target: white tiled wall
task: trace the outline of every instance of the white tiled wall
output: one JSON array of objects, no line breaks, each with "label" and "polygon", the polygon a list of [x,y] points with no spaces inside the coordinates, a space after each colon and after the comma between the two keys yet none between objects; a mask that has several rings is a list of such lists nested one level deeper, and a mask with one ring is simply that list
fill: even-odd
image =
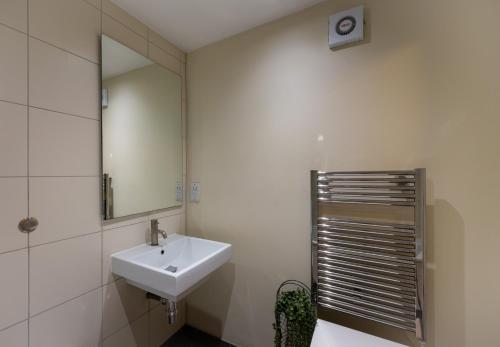
[{"label": "white tiled wall", "polygon": [[67,50],[73,54],[89,60],[95,63],[99,63],[99,56],[95,37],[99,35],[100,31],[100,13],[93,7],[82,1],[74,0],[30,0],[29,5],[29,25],[30,35],[57,47]]},{"label": "white tiled wall", "polygon": [[111,269],[111,262],[110,255],[118,251],[136,246],[144,242],[149,228],[147,220],[142,220],[138,223],[120,227],[104,230],[103,237],[103,267],[102,271],[103,277],[103,283],[106,284],[110,283],[117,279],[115,275],[112,274]]},{"label": "white tiled wall", "polygon": [[3,81],[0,85],[0,100],[8,101],[23,104],[27,104],[27,90],[26,86],[27,80],[27,71],[26,67],[27,57],[27,35],[3,26],[0,29],[0,47],[2,47],[2,53],[0,56],[0,81]]},{"label": "white tiled wall", "polygon": [[26,275],[28,268],[28,250],[25,249],[17,251],[0,254],[0,272],[2,275],[2,287],[1,285],[2,294],[0,297],[0,329],[4,328],[24,320],[28,317],[28,279]]},{"label": "white tiled wall", "polygon": [[0,130],[0,148],[9,148],[9,150],[4,150],[0,151],[0,161],[3,165],[0,165],[0,176],[26,176],[27,174],[27,113],[27,106],[0,101]]},{"label": "white tiled wall", "polygon": [[98,177],[33,177],[29,179],[30,189],[29,206],[31,215],[37,216],[40,224],[36,231],[30,235],[30,247],[46,243],[101,231],[101,219],[98,207],[100,194]]},{"label": "white tiled wall", "polygon": [[35,347],[66,346],[98,346],[100,342],[102,299],[100,288],[92,291],[42,313],[30,319],[29,333],[30,341],[30,346]]},{"label": "white tiled wall", "polygon": [[35,315],[60,303],[99,287],[101,283],[100,278],[101,250],[101,237],[100,232],[34,247],[30,251],[30,315]]},{"label": "white tiled wall", "polygon": [[[103,291],[104,305],[102,334],[105,339],[122,328],[126,327],[131,322],[133,322],[145,314],[149,310],[148,300],[145,296],[143,291],[135,287],[128,285],[125,280],[121,279],[104,286]],[[123,301],[127,303],[127,305],[122,305]]]},{"label": "white tiled wall", "polygon": [[28,347],[28,321],[24,321],[9,328],[4,330],[0,331],[0,346],[19,347]]},{"label": "white tiled wall", "polygon": [[[99,115],[99,94],[94,93],[99,90],[99,66],[65,51],[38,40],[30,37],[29,42],[30,49],[29,60],[29,90],[30,106],[61,112],[68,114],[97,119]],[[50,87],[46,84],[50,81]]]},{"label": "white tiled wall", "polygon": [[27,32],[27,0],[2,0],[0,3],[0,23],[25,33]]},{"label": "white tiled wall", "polygon": [[146,347],[154,344],[149,344],[149,318],[146,314],[140,318],[132,323],[119,330],[108,338],[104,339],[103,347]]},{"label": "white tiled wall", "polygon": [[29,125],[30,175],[35,176],[95,176],[99,174],[99,163],[94,159],[99,156],[100,142],[100,136],[99,121],[80,117],[71,117],[64,114],[34,108],[30,108],[29,115]]},{"label": "white tiled wall", "polygon": [[[99,36],[102,32],[145,55],[184,77],[185,69],[185,54],[143,24],[107,0],[29,0],[1,0],[0,5],[0,275],[2,279],[0,289],[0,346],[16,347],[39,346],[57,347],[78,346],[158,346],[184,323],[183,309],[178,323],[173,327],[168,326],[162,308],[156,302],[148,301],[143,291],[110,274],[110,257],[111,253],[146,242],[150,219],[158,217],[162,228],[170,232],[184,233],[184,208],[118,222],[102,226],[100,212],[100,176]],[[18,221],[28,215],[38,218],[40,226],[29,236],[17,230]],[[183,116],[185,122],[185,100],[183,96]]]},{"label": "white tiled wall", "polygon": [[11,251],[28,247],[28,238],[26,234],[18,232],[17,227],[17,223],[27,215],[27,178],[23,177],[8,177],[6,178],[0,178],[0,253]]}]

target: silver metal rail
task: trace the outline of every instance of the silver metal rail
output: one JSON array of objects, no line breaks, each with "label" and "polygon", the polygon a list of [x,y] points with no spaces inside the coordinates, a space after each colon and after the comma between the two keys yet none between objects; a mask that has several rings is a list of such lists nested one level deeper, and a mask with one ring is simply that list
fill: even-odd
[{"label": "silver metal rail", "polygon": [[[425,341],[424,308],[425,249],[425,169],[399,171],[369,171],[325,172],[311,171],[311,223],[312,227],[311,248],[311,264],[312,298],[317,307],[323,310],[334,310],[383,323],[415,333],[418,339]],[[389,222],[384,220],[346,218],[335,216],[337,204],[348,204],[353,207],[357,205],[378,205],[389,206],[396,214],[407,208],[413,209],[413,221],[406,223]]]},{"label": "silver metal rail", "polygon": [[110,175],[106,173],[104,173],[103,178],[102,199],[104,212],[103,210],[104,220],[112,219],[114,218],[113,207],[114,203],[113,202],[113,196],[112,179]]}]

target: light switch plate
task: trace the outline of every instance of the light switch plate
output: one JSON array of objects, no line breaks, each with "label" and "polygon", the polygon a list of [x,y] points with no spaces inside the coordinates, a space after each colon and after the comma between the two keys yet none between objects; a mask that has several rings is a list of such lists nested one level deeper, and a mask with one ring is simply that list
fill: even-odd
[{"label": "light switch plate", "polygon": [[200,200],[200,183],[198,182],[192,182],[191,184],[190,201],[193,202],[199,202]]}]

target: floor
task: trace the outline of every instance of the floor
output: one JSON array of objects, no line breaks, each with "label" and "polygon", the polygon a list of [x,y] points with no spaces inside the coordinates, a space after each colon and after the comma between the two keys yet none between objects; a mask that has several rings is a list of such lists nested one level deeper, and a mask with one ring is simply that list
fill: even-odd
[{"label": "floor", "polygon": [[189,326],[184,326],[166,342],[160,347],[236,347],[217,338],[207,334],[199,330]]}]

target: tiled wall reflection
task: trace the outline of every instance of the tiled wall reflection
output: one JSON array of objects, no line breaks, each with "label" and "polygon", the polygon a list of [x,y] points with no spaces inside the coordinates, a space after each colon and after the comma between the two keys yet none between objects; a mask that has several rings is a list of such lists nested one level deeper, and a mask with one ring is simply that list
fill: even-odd
[{"label": "tiled wall reflection", "polygon": [[[185,54],[108,0],[32,0],[13,0],[1,0],[0,5],[0,274],[2,278],[0,289],[0,346],[157,346],[183,324],[183,318],[172,328],[164,321],[161,307],[146,300],[143,292],[111,274],[109,257],[111,253],[145,242],[150,218],[160,218],[169,232],[184,233],[184,208],[147,217],[138,218],[102,227],[100,213],[100,184],[99,37],[102,32],[145,55],[184,77]],[[17,222],[27,215],[38,217],[41,226],[28,237],[17,230]]]}]

